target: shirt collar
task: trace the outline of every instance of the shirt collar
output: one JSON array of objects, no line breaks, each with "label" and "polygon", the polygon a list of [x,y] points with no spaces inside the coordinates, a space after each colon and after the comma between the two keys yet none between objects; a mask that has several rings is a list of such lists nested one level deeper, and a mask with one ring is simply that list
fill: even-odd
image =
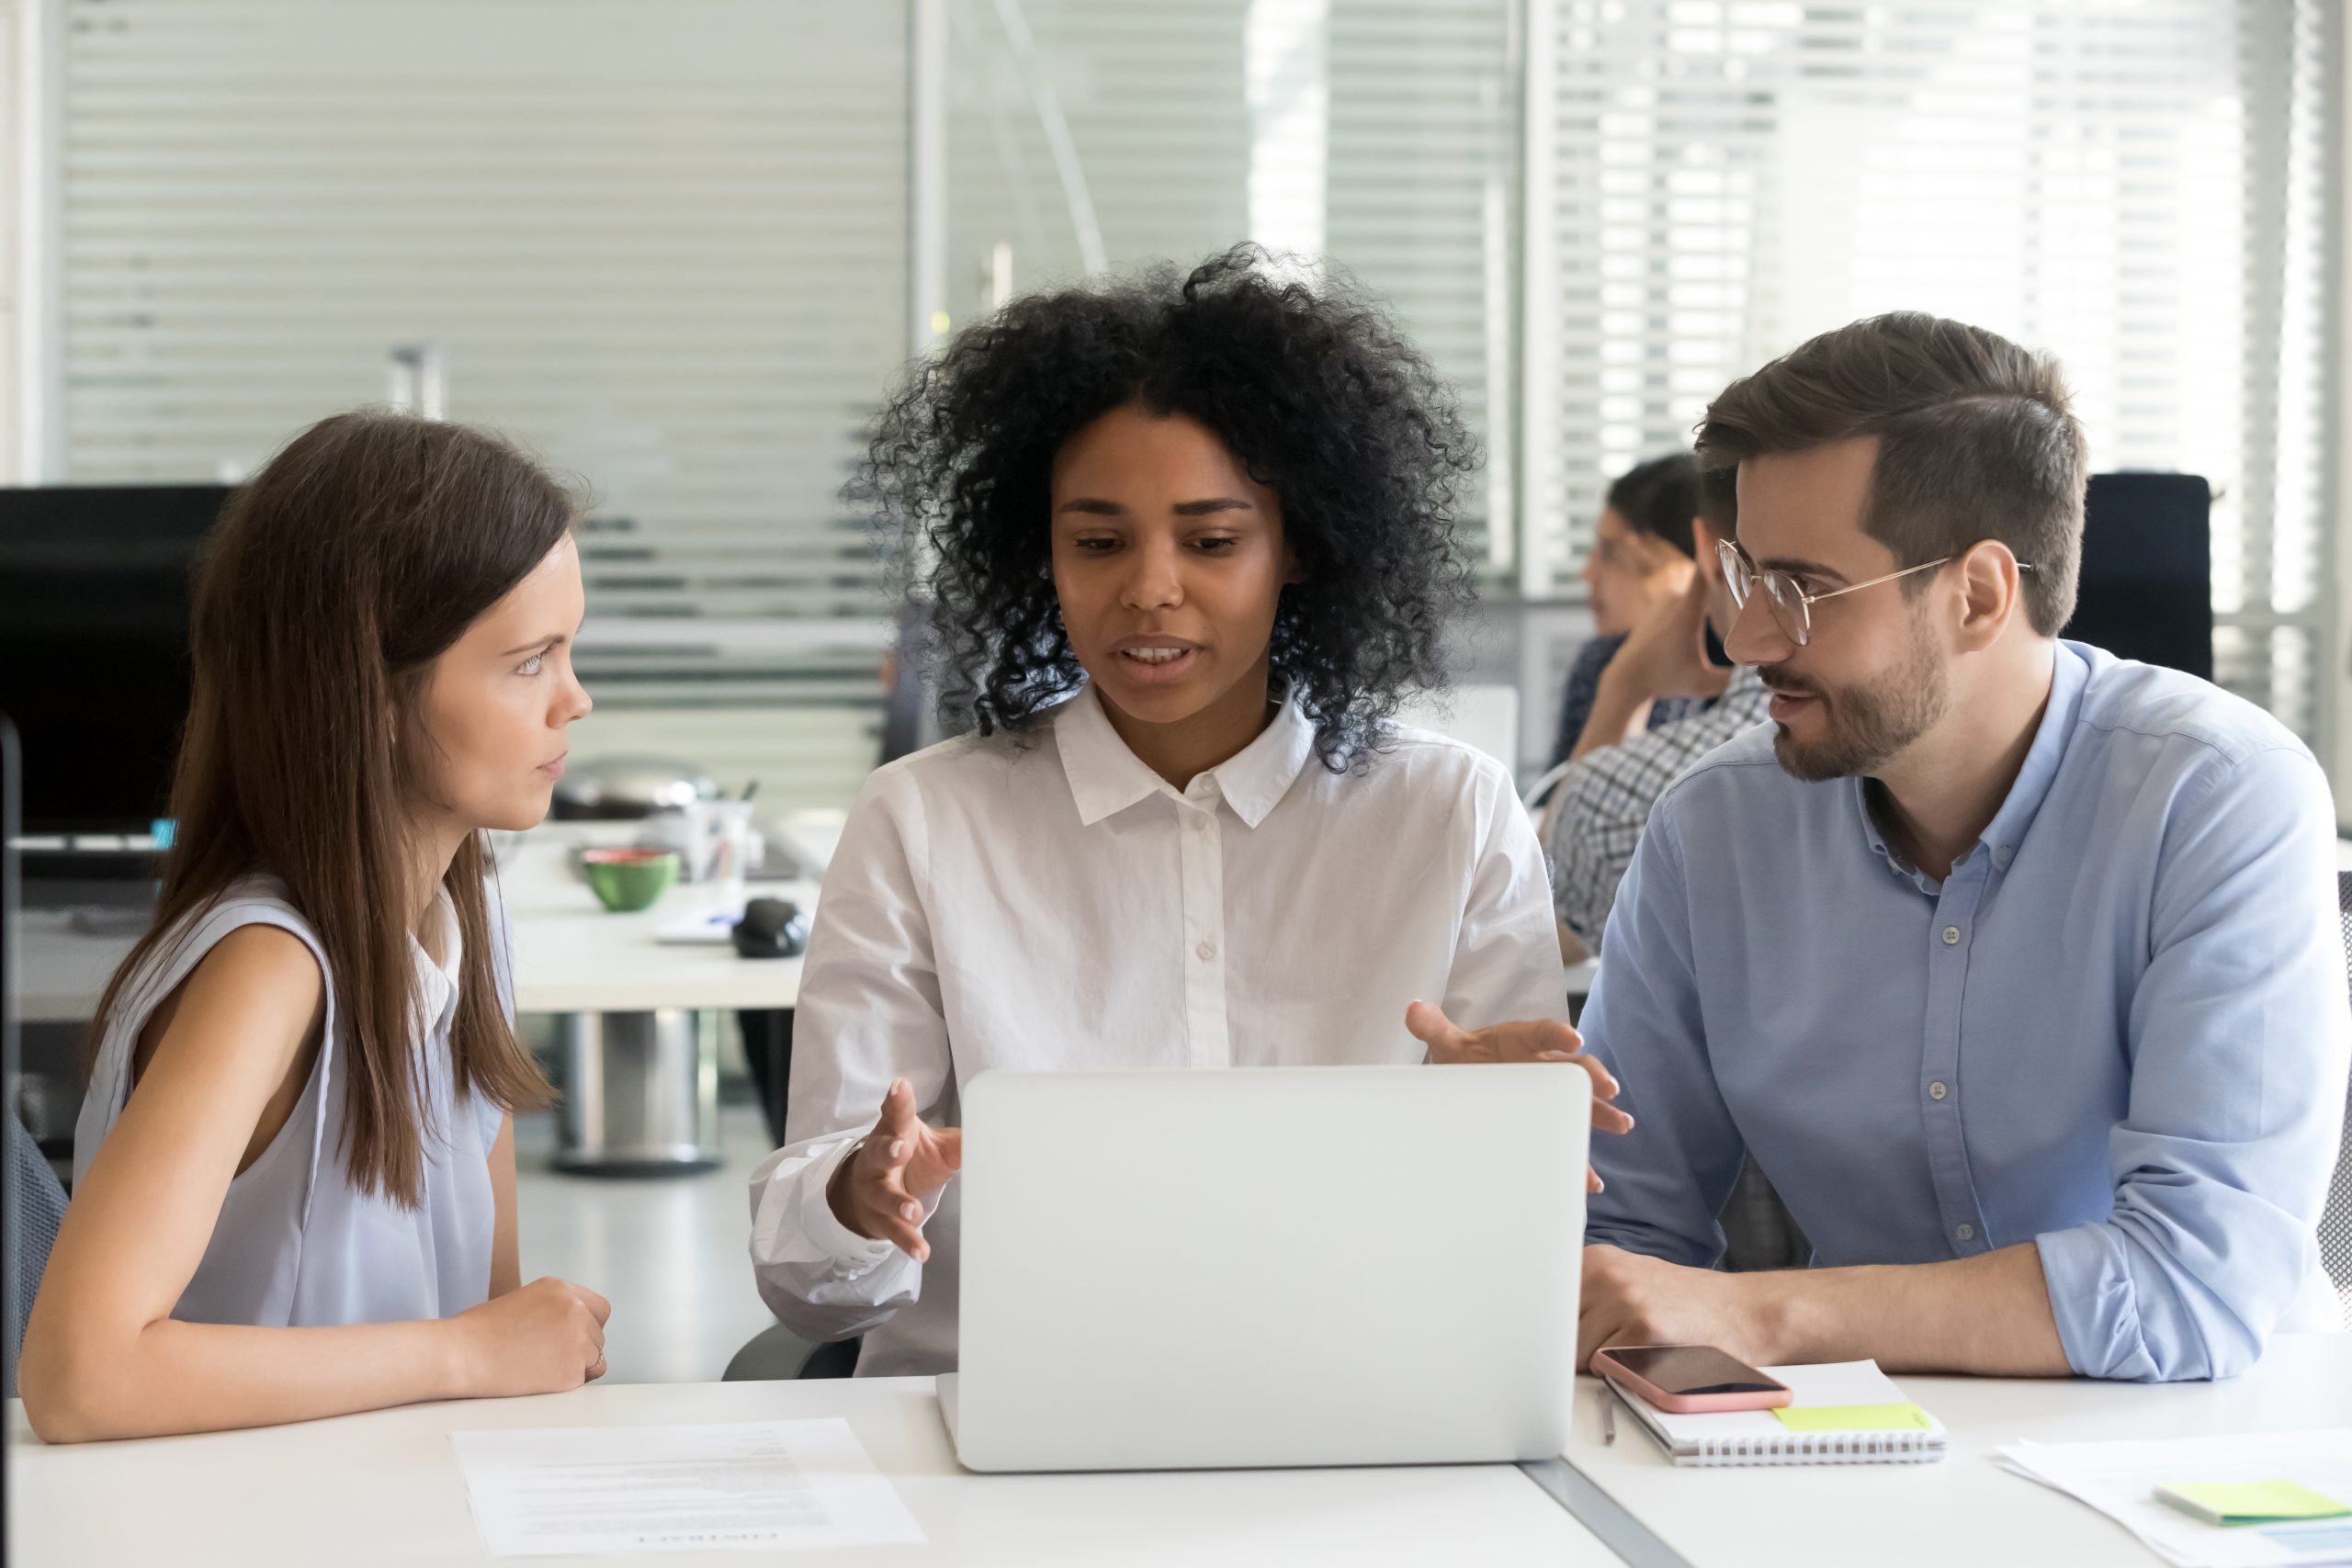
[{"label": "shirt collar", "polygon": [[1198,801],[1220,795],[1248,827],[1257,828],[1302,773],[1313,752],[1315,729],[1295,701],[1283,697],[1269,725],[1240,752],[1194,779],[1187,792],[1179,792],[1132,753],[1108,720],[1098,694],[1090,684],[1056,710],[1055,739],[1081,824],[1090,826],[1154,794]]},{"label": "shirt collar", "polygon": [[2088,663],[2064,641],[2053,642],[2052,679],[2047,705],[2033,741],[2005,801],[1980,840],[2005,863],[2031,826],[2056,777],[2074,731],[2088,676]]},{"label": "shirt collar", "polygon": [[[2006,798],[1978,840],[2005,871],[2049,792],[2063,761],[2089,675],[2087,662],[2064,641],[2055,641],[2052,684],[2046,706],[2032,742]],[[1917,874],[1887,843],[1870,803],[1870,779],[1858,776],[1847,781],[1870,847],[1900,871]]]}]

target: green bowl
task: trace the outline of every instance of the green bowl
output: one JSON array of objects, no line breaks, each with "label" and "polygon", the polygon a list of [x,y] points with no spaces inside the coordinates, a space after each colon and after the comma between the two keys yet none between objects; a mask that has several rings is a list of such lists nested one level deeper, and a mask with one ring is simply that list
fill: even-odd
[{"label": "green bowl", "polygon": [[591,889],[609,912],[633,912],[650,908],[675,881],[679,869],[679,856],[673,851],[624,848],[584,851],[582,856],[582,871]]}]

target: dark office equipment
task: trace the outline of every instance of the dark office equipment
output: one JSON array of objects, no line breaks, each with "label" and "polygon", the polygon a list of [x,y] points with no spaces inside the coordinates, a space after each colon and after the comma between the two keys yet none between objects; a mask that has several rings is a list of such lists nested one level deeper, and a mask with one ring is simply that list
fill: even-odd
[{"label": "dark office equipment", "polygon": [[23,829],[29,834],[143,834],[166,813],[170,775],[188,702],[189,578],[198,546],[231,491],[222,486],[0,488],[0,705],[14,715],[23,744]]},{"label": "dark office equipment", "polygon": [[799,955],[804,950],[808,931],[808,918],[792,902],[762,897],[749,901],[743,918],[731,928],[732,942],[738,953],[746,958],[777,958]]},{"label": "dark office equipment", "polygon": [[2097,646],[2120,657],[2168,667],[2211,680],[2213,670],[2210,524],[2211,491],[2204,478],[2166,473],[2111,473],[2094,476],[2088,483],[2080,584],[2076,611],[2063,633],[2069,638]]},{"label": "dark office equipment", "polygon": [[15,1084],[20,1063],[17,1024],[13,1001],[18,991],[15,942],[17,927],[19,890],[17,852],[15,847],[20,825],[20,740],[11,717],[0,709],[0,1086]]}]

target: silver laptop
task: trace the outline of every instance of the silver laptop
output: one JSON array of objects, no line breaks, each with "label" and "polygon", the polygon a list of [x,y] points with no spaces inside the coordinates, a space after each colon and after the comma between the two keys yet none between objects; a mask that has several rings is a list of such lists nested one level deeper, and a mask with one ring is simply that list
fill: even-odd
[{"label": "silver laptop", "polygon": [[1591,1089],[1574,1066],[1530,1065],[982,1075],[965,1097],[958,1373],[940,1380],[940,1400],[961,1461],[974,1471],[1055,1471],[1499,1461],[1554,1457],[1566,1446],[1572,1396]]}]

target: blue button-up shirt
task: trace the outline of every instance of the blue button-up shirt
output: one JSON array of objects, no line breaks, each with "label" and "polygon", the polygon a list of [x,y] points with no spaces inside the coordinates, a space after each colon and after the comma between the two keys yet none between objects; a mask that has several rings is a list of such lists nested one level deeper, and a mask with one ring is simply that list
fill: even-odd
[{"label": "blue button-up shirt", "polygon": [[1583,1031],[1621,1079],[1634,1132],[1594,1142],[1606,1192],[1591,1200],[1587,1238],[1700,1267],[1721,1256],[1717,1214],[1750,1150],[1826,1266],[1934,1262],[2034,1240],[2068,1361],[2082,1375],[2149,1381],[2231,1375],[2245,1369],[2319,1267],[2314,1231],[2336,1152],[2352,1026],[2334,893],[2334,806],[2309,750],[2261,710],[2194,679],[2061,642],[2046,712],[2010,793],[1980,840],[1939,884],[1889,851],[1858,778],[1806,784],[1778,767],[1768,725],[1712,751],[1660,797],[1611,919]]}]

